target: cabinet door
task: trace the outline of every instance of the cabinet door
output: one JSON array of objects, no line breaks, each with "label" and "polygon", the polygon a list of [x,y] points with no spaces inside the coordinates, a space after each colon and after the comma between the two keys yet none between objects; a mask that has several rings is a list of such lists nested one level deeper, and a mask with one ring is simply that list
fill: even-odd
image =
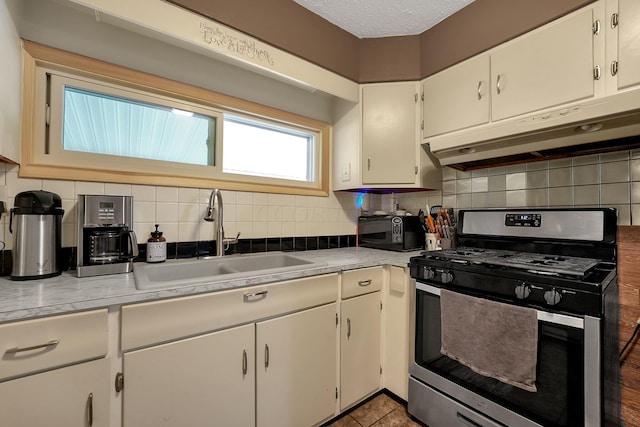
[{"label": "cabinet door", "polygon": [[343,410],[379,389],[381,364],[380,351],[380,322],[381,308],[380,291],[342,301],[341,306],[341,354],[340,406]]},{"label": "cabinet door", "polygon": [[362,179],[364,184],[413,184],[416,180],[417,154],[417,121],[416,82],[366,85],[362,89]]},{"label": "cabinet door", "polygon": [[618,56],[618,87],[620,89],[639,84],[640,82],[640,3],[636,0],[619,0]]},{"label": "cabinet door", "polygon": [[490,59],[488,54],[481,54],[462,63],[447,69],[424,80],[423,85],[424,102],[423,103],[424,137],[427,137],[482,124],[489,122],[490,100]]},{"label": "cabinet door", "polygon": [[75,365],[0,383],[0,424],[4,426],[19,427],[52,426],[77,427],[109,427],[109,359],[99,359],[94,361]]},{"label": "cabinet door", "polygon": [[225,427],[230,426],[252,426],[255,422],[254,324],[244,326],[153,347],[124,354],[123,427],[166,426],[182,427],[205,425]]},{"label": "cabinet door", "polygon": [[257,427],[301,427],[315,425],[334,416],[336,400],[336,303],[331,304],[258,323],[256,327],[257,415]]},{"label": "cabinet door", "polygon": [[592,29],[593,13],[592,9],[586,9],[553,25],[534,32],[491,52],[491,70],[493,89],[491,100],[493,121],[570,102],[592,97],[594,93],[593,66],[593,38]]},{"label": "cabinet door", "polygon": [[391,266],[388,286],[384,287],[383,302],[384,309],[383,316],[383,383],[384,387],[405,400],[408,400],[408,380],[410,337],[410,308],[411,298],[415,290],[408,272],[403,268]]}]

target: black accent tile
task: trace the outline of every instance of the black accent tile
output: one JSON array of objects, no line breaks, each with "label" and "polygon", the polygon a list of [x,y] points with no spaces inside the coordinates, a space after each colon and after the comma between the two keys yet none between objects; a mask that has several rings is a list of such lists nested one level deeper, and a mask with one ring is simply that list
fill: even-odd
[{"label": "black accent tile", "polygon": [[134,263],[137,262],[145,262],[146,260],[146,243],[142,243],[144,244],[138,244],[138,256],[134,258]]},{"label": "black accent tile", "polygon": [[328,247],[332,249],[341,247],[339,245],[339,236],[329,236],[328,239]]},{"label": "black accent tile", "polygon": [[268,251],[267,250],[267,242],[266,238],[261,238],[259,239],[251,239],[251,253],[264,252]]},{"label": "black accent tile", "polygon": [[169,242],[171,243],[167,243],[167,259],[176,259],[177,257],[177,243],[175,242]]},{"label": "black accent tile", "polygon": [[281,238],[281,250],[285,252],[289,252],[294,251],[294,238],[292,237]]},{"label": "black accent tile", "polygon": [[281,239],[279,238],[268,238],[267,241],[266,246],[266,250],[271,252],[276,251],[281,251]]},{"label": "black accent tile", "polygon": [[249,239],[240,239],[238,243],[234,245],[235,253],[240,254],[247,253],[251,253],[251,240]]},{"label": "black accent tile", "polygon": [[0,275],[5,276],[7,276],[11,274],[12,268],[12,251],[10,250],[3,250],[0,254],[0,267],[2,270],[0,274]]},{"label": "black accent tile", "polygon": [[213,256],[215,251],[215,241],[198,241],[197,244],[197,256],[200,257],[209,256]]},{"label": "black accent tile", "polygon": [[328,249],[329,247],[329,237],[327,236],[319,236],[318,239],[318,249]]},{"label": "black accent tile", "polygon": [[294,240],[294,250],[297,251],[306,251],[307,249],[307,238],[303,237],[295,237]]},{"label": "black accent tile", "polygon": [[316,236],[314,237],[307,237],[306,240],[306,246],[307,250],[315,250],[319,249],[318,237]]},{"label": "black accent tile", "polygon": [[177,258],[192,258],[196,256],[198,248],[197,242],[193,241],[188,242],[177,242],[177,250],[176,254]]},{"label": "black accent tile", "polygon": [[348,246],[351,247],[356,247],[357,245],[357,236],[355,235],[349,235]]}]

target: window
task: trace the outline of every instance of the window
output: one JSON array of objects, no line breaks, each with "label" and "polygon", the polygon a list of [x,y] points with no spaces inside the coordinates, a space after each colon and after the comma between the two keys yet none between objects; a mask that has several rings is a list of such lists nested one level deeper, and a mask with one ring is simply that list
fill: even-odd
[{"label": "window", "polygon": [[[154,76],[87,59],[25,41],[25,93],[34,95],[24,100],[25,128],[32,126],[33,131],[23,135],[24,153],[20,174],[32,177],[199,187],[314,195],[328,195],[328,165],[329,129],[327,124]],[[41,58],[49,55],[55,56],[55,62]]]}]

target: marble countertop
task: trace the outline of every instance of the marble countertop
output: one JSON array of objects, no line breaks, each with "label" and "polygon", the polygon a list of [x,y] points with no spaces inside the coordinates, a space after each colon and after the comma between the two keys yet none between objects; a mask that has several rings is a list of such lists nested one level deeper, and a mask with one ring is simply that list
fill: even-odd
[{"label": "marble countertop", "polygon": [[[147,290],[136,290],[133,273],[79,278],[72,272],[64,272],[59,276],[42,280],[12,281],[7,277],[0,278],[0,322],[4,322],[84,310],[198,294],[255,285],[347,270],[383,265],[391,265],[406,267],[411,256],[419,255],[419,251],[411,252],[395,252],[364,248],[341,248],[312,251],[294,252],[295,256],[314,262],[324,263],[322,266],[310,269],[211,283]],[[181,262],[180,259],[166,262]]]}]

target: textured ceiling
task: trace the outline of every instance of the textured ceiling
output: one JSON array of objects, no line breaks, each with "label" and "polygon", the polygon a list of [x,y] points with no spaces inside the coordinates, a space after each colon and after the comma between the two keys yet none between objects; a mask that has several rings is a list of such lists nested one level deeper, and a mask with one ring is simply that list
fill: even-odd
[{"label": "textured ceiling", "polygon": [[346,31],[360,38],[370,38],[411,35],[419,34],[430,28],[462,8],[473,2],[474,0],[317,0],[293,0],[297,3]]}]

